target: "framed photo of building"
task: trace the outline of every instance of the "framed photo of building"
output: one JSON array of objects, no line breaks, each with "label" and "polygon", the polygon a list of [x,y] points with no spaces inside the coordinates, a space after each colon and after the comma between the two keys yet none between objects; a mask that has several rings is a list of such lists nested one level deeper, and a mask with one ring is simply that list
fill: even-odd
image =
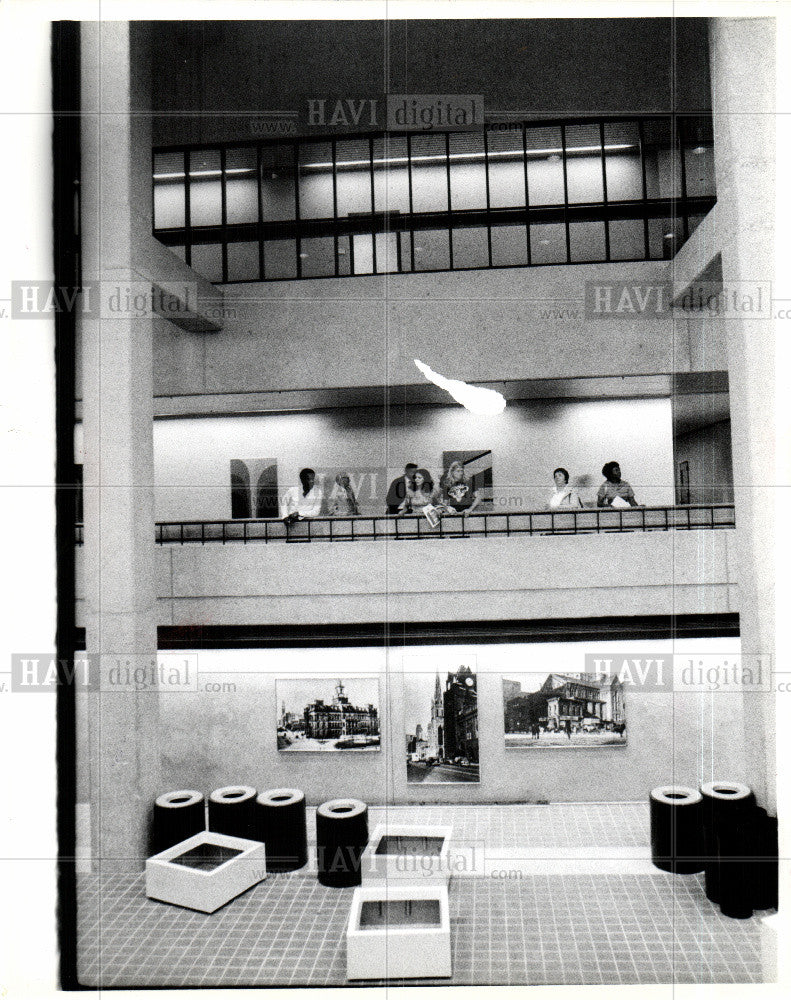
[{"label": "framed photo of building", "polygon": [[412,784],[476,783],[480,781],[478,727],[477,675],[470,665],[463,663],[451,668],[404,674],[405,738],[407,782]]},{"label": "framed photo of building", "polygon": [[231,503],[231,515],[232,519],[277,518],[279,513],[277,461],[273,458],[251,460],[232,459],[230,463]]},{"label": "framed photo of building", "polygon": [[503,706],[506,749],[585,748],[589,749],[625,745],[627,740],[625,707],[623,686],[616,675],[554,672],[503,676]]},{"label": "framed photo of building", "polygon": [[379,678],[361,676],[344,678],[324,677],[277,679],[275,685],[277,704],[277,749],[284,752],[367,752],[380,751]]}]

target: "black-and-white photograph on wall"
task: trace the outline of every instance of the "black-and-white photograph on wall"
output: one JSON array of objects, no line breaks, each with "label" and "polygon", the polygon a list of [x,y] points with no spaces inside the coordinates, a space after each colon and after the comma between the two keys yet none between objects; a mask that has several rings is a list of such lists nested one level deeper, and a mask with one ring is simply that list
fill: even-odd
[{"label": "black-and-white photograph on wall", "polygon": [[285,752],[379,751],[380,746],[379,682],[377,677],[337,678],[333,677],[301,678],[277,679],[275,685],[278,710],[277,719],[277,748]]},{"label": "black-and-white photograph on wall", "polygon": [[600,748],[627,744],[626,719],[623,686],[617,675],[551,672],[547,674],[530,673],[503,677],[503,706],[506,749],[583,748]]},{"label": "black-and-white photograph on wall", "polygon": [[436,784],[480,782],[479,759],[477,678],[474,658],[466,657],[464,662],[451,666],[445,663],[437,665],[434,671],[406,672],[404,676],[405,746],[408,784]]},{"label": "black-and-white photograph on wall", "polygon": [[232,459],[230,463],[231,495],[231,518],[236,519],[265,518],[277,517],[279,512],[277,465],[276,459],[266,458],[253,460]]}]

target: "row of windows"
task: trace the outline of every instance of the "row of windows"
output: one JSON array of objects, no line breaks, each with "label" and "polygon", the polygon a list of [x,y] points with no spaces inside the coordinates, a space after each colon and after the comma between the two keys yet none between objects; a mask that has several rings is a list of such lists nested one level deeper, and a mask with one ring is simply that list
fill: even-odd
[{"label": "row of windows", "polygon": [[[469,227],[402,232],[369,233],[259,241],[236,241],[196,244],[191,247],[191,267],[214,283],[419,272],[556,264],[671,259],[684,239],[684,219],[665,217],[651,219],[604,220],[546,224]],[[694,230],[703,216],[693,214],[686,219],[689,233]],[[184,244],[170,247],[186,261]]]},{"label": "row of windows", "polygon": [[671,256],[715,197],[710,118],[666,118],[492,127],[479,132],[372,136],[198,149],[154,150],[154,232],[212,281],[262,280],[590,261],[647,259]]}]

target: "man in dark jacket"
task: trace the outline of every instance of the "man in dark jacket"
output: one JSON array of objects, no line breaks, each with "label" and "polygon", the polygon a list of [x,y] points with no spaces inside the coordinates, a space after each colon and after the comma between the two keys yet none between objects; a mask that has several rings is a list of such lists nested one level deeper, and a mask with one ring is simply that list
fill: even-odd
[{"label": "man in dark jacket", "polygon": [[399,508],[406,496],[407,488],[407,484],[418,467],[413,463],[406,463],[404,470],[404,474],[398,477],[391,482],[386,498],[387,510],[388,514],[393,515],[399,513]]}]

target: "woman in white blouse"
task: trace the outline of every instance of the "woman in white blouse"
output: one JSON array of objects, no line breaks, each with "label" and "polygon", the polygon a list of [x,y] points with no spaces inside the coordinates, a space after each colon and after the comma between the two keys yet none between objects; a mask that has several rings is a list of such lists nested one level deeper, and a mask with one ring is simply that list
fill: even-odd
[{"label": "woman in white blouse", "polygon": [[554,470],[553,477],[555,485],[555,491],[550,497],[548,503],[550,509],[558,509],[581,508],[583,505],[577,492],[569,483],[569,472],[564,468],[560,467]]}]

